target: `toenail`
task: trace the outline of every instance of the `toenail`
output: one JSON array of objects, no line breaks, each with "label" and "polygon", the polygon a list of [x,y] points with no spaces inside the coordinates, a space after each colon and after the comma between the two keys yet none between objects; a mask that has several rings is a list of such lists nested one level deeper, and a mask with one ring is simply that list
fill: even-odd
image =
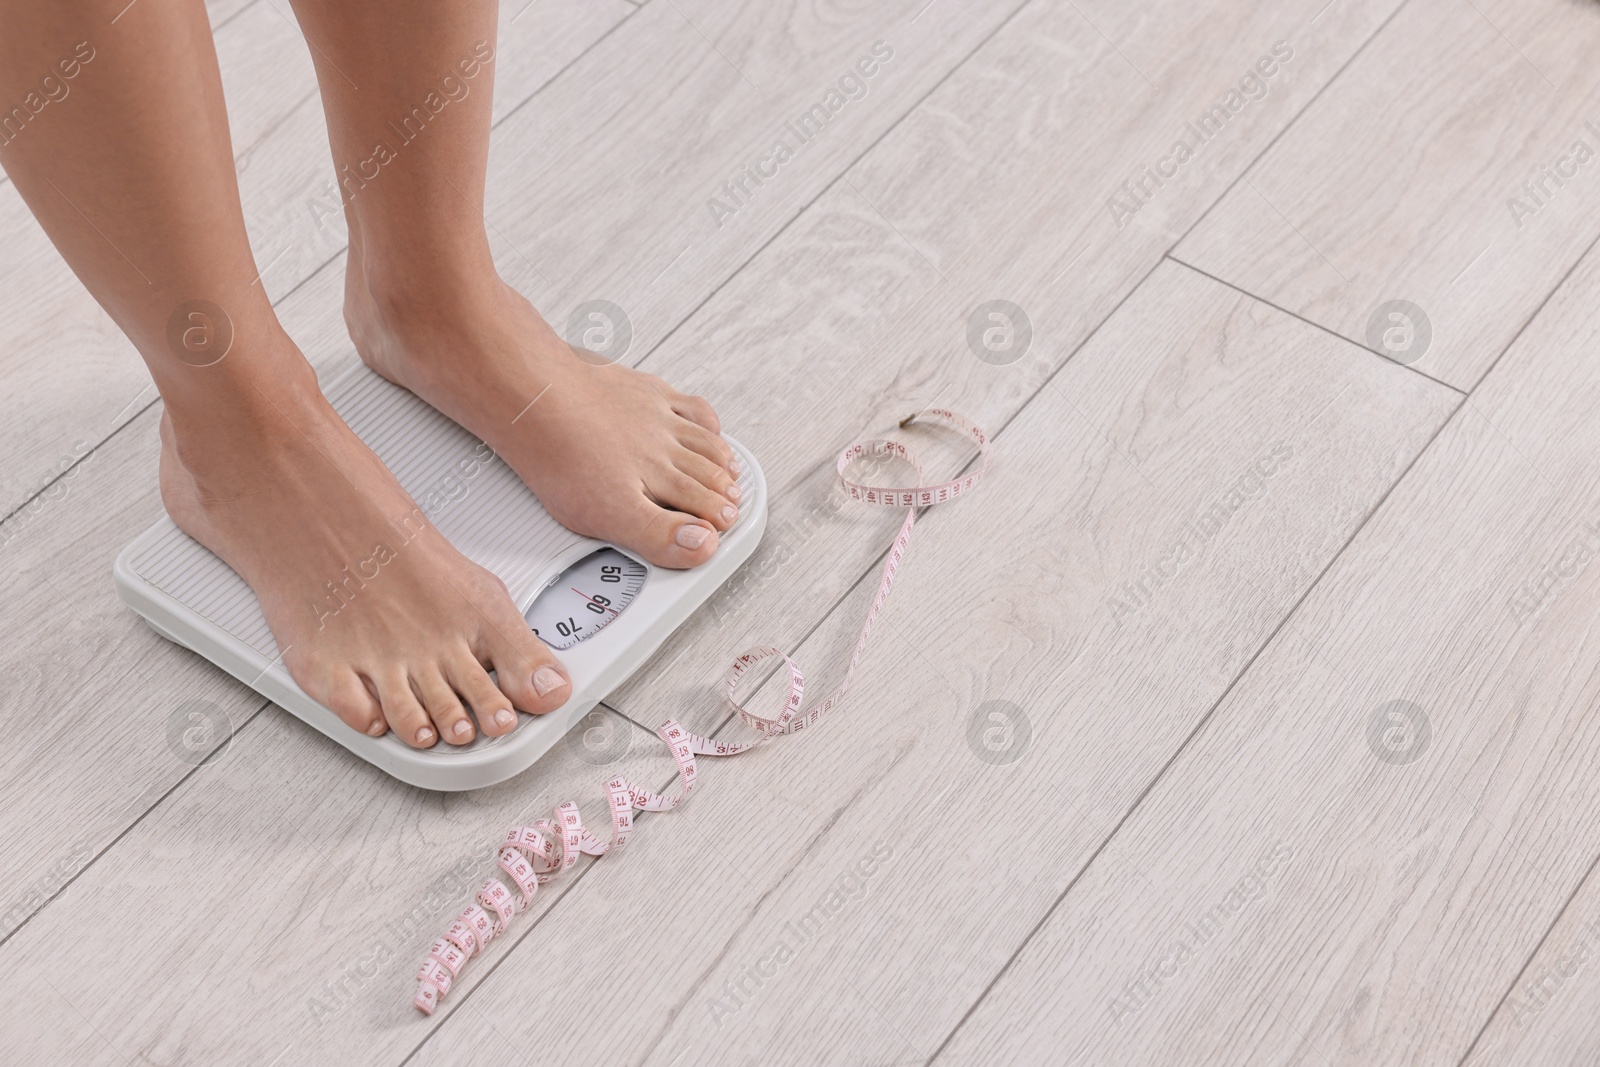
[{"label": "toenail", "polygon": [[737,504],[742,498],[742,489],[736,484],[730,484],[726,491],[726,496]]},{"label": "toenail", "polygon": [[418,743],[425,744],[433,740],[434,734],[430,728],[424,727],[418,730],[415,736]]},{"label": "toenail", "polygon": [[565,680],[560,673],[550,666],[542,666],[533,675],[533,685],[538,695],[543,696],[565,684]]},{"label": "toenail", "polygon": [[703,527],[691,524],[685,524],[678,529],[675,539],[680,546],[690,549],[696,549],[704,543],[709,535],[710,531]]},{"label": "toenail", "polygon": [[728,468],[734,473],[737,474],[742,470],[742,465],[736,457],[729,460]]},{"label": "toenail", "polygon": [[464,719],[457,722],[452,728],[452,732],[455,737],[459,739],[467,737],[471,732],[471,725]]},{"label": "toenail", "polygon": [[514,724],[516,720],[516,716],[514,712],[508,709],[502,709],[494,715],[494,720],[497,725],[503,728],[508,728]]},{"label": "toenail", "polygon": [[375,737],[382,736],[386,731],[386,723],[381,719],[374,721],[367,729],[368,735]]},{"label": "toenail", "polygon": [[737,515],[737,508],[730,504],[723,507],[719,513],[724,522],[733,522]]}]

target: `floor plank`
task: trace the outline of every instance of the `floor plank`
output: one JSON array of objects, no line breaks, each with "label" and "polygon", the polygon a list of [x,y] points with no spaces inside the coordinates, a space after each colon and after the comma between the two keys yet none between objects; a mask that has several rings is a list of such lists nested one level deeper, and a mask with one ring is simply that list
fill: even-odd
[{"label": "floor plank", "polygon": [[1600,1062],[1600,1033],[1594,1022],[1600,1015],[1600,987],[1595,978],[1595,951],[1600,945],[1600,884],[1592,870],[1508,992],[1464,1062],[1467,1067],[1526,1064],[1561,1064],[1573,1067]]},{"label": "floor plank", "polygon": [[[897,229],[924,243],[978,185],[984,157],[962,154],[940,163],[932,149],[967,128],[984,128],[987,152],[1007,152],[1017,161],[1007,197],[1023,196],[1025,174],[1073,177],[1058,184],[1062,225],[1092,233],[1102,207],[1095,189],[1142,157],[1150,136],[1166,137],[1167,111],[1159,112],[1153,136],[1143,99],[1122,99],[1119,111],[1095,108],[1103,84],[1123,85],[1134,76],[1114,49],[1073,12],[1034,13],[932,100],[932,116],[905,123],[885,145],[885,161],[866,160],[815,216],[809,239],[774,252],[756,281],[733,288],[696,330],[650,365],[685,388],[706,392],[726,415],[732,430],[765,457],[778,501],[777,522],[790,524],[798,544],[775,541],[758,566],[785,572],[782,582],[758,579],[764,595],[725,603],[716,624],[687,630],[657,663],[689,650],[673,682],[656,670],[641,676],[639,685],[679,692],[686,704],[698,704],[700,681],[788,596],[825,590],[840,596],[871,563],[874,542],[856,533],[884,526],[882,516],[845,518],[823,537],[812,532],[839,507],[820,456],[951,388],[991,419],[1010,415],[1155,261],[1177,233],[1140,230],[1087,257],[1064,278],[1068,244],[1042,240],[1027,256],[1017,254],[1031,221],[1017,218],[1010,199],[989,199],[966,215],[984,220],[996,243],[961,250],[969,276],[947,262],[951,283]],[[125,457],[113,447],[96,472],[85,462],[82,485],[64,481],[0,527],[8,562],[33,588],[9,599],[0,618],[14,638],[3,656],[5,669],[35,680],[22,707],[56,705],[94,717],[115,708],[76,688],[54,631],[39,624],[56,596],[31,576],[48,572],[108,651],[98,676],[114,682],[145,678],[108,737],[130,721],[157,721],[191,699],[242,699],[230,683],[155,642],[117,603],[105,575],[117,547],[155,515],[153,415],[124,431],[137,452]],[[93,791],[30,827],[24,842],[11,842],[13,892],[42,878],[79,840],[78,820],[90,820],[97,849],[119,831],[105,798]],[[1031,308],[1039,340],[1017,363],[998,367],[975,359],[964,349],[965,320],[973,306],[999,291]],[[350,357],[338,325],[338,263],[333,262],[279,309],[290,331],[319,366]],[[1307,51],[1304,68],[1326,79],[1377,25],[1384,9],[1352,5],[1319,24],[1329,36]],[[141,775],[158,797],[176,770],[155,737],[131,751],[105,786],[122,804],[142,795]],[[1310,74],[1274,101],[1281,108],[1256,128],[1236,127],[1241,138],[1219,143],[1211,165],[1241,167],[1316,89]],[[52,734],[30,758],[66,777],[98,750]],[[674,133],[700,120],[689,110],[664,132],[619,111],[638,137],[620,146],[641,162]],[[1181,223],[1195,219],[1232,176],[1220,168],[1171,201]],[[565,78],[527,112],[539,125],[587,112]],[[927,82],[929,56],[955,60],[949,41],[906,45],[907,72]],[[825,597],[812,612],[790,613],[774,639],[798,641],[831,602]],[[935,22],[936,6],[915,26],[958,42],[975,34],[966,21]],[[937,183],[937,195],[916,194],[902,185],[895,158]],[[830,32],[838,54],[852,55],[871,25]],[[904,106],[909,90],[884,84],[865,104]],[[1193,83],[1175,82],[1168,88],[1173,112],[1193,98]],[[1004,88],[987,117],[973,109],[988,84]],[[573,151],[607,151],[584,145],[587,127],[564,133]],[[782,257],[801,254],[815,275],[795,274]],[[810,155],[842,152],[847,129]],[[703,53],[686,47],[693,78],[701,77]],[[892,109],[861,113],[882,127],[894,121]],[[168,686],[151,683],[173,661],[182,661]],[[763,377],[748,368],[775,360],[782,374]],[[23,813],[54,791],[43,789],[18,802]],[[118,406],[138,411],[138,392],[133,384]],[[794,173],[787,197],[818,177]],[[1227,71],[1249,61],[1243,52],[1219,61]],[[870,379],[862,378],[862,354],[876,351]],[[607,80],[584,68],[573,75],[582,84]],[[837,57],[810,60],[832,76]],[[76,540],[75,530],[103,530],[93,541]],[[496,162],[509,176],[521,173],[502,154]],[[540,171],[524,175],[531,184],[556,175]],[[739,121],[758,124],[766,113],[748,112]],[[806,420],[806,437],[795,438],[795,419]],[[1167,40],[1187,40],[1185,34],[1163,29]],[[788,410],[773,405],[775,396],[794,402]],[[881,316],[869,303],[891,301]],[[785,499],[804,482],[804,495]],[[502,142],[522,136],[506,129]]]},{"label": "floor plank", "polygon": [[[1031,12],[898,127],[899,114],[942,77],[931,57],[958,61],[994,12],[941,14],[936,4],[895,45],[917,85],[875,87],[857,126],[840,125],[728,222],[749,232],[684,256],[665,274],[624,245],[582,246],[597,214],[664,257],[681,198],[697,211],[744,149],[717,155],[704,123],[762,138],[774,112],[726,95],[728,71],[707,66],[702,24],[719,46],[767,40],[735,16],[679,4],[695,25],[653,24],[651,46],[678,48],[679,67],[634,62],[652,87],[688,81],[670,121],[609,84],[617,66],[586,60],[508,123],[527,124],[496,157],[496,226],[512,268],[533,275],[520,250],[553,256],[573,300],[585,284],[616,277],[639,324],[641,351],[671,330],[711,292],[717,295],[646,365],[714,398],[734,433],[755,446],[781,487],[774,527],[788,531],[756,575],[697,626],[701,640],[666,650],[638,684],[634,716],[652,723],[664,705],[705,706],[705,680],[745,633],[797,641],[871,563],[874,534],[894,519],[841,512],[829,491],[827,454],[863,429],[886,425],[949,388],[982,417],[1005,420],[1150,269],[1162,253],[1356,50],[1394,4],[1341,4],[1320,19],[1292,70],[1249,125],[1234,124],[1161,204],[1120,234],[1106,216],[1103,196],[1183,126],[1177,118],[1263,49],[1233,36],[1251,17],[1231,9],[1215,32],[1214,65],[1163,69],[1161,48],[1190,57],[1194,32],[1217,16],[1173,5],[1155,25],[1117,26],[1117,47],[1071,11]],[[154,450],[146,450],[104,465],[91,516],[72,511],[71,495],[29,524],[28,568],[75,573],[74,604],[93,604],[94,631],[113,651],[112,680],[141,666],[149,672],[127,708],[95,700],[84,714],[122,713],[145,731],[197,685],[243,695],[208,667],[167,681],[173,650],[135,643],[143,629],[116,606],[92,567],[145,522]],[[1036,314],[1036,346],[1017,364],[999,368],[972,358],[963,336],[969,310],[1000,291]],[[336,263],[284,305],[291,330],[325,366],[337,335]],[[863,43],[864,18],[848,27],[801,25],[805,75],[824,87]],[[36,641],[14,649],[7,665],[39,672],[30,705],[81,706]],[[78,823],[66,813],[56,833],[28,838],[30,863],[17,871],[20,889],[49,877]],[[152,1003],[118,1035],[151,1033],[161,1018],[184,1019],[184,1048],[216,1040],[189,1005]],[[792,195],[796,205],[828,189],[792,232],[760,256],[760,270],[738,268],[791,218],[767,194]],[[891,153],[868,156],[838,185],[827,172],[853,160],[853,148],[892,126]],[[1015,163],[990,198],[967,202],[993,168],[984,153],[1009,151]],[[34,760],[69,778],[77,747],[60,738]],[[1259,4],[1255,26],[1295,26],[1315,13]],[[297,812],[300,797],[228,796],[227,804]],[[1142,97],[1116,47],[1127,48],[1162,88]],[[131,779],[163,751],[145,737],[120,770]],[[81,549],[65,531],[110,522],[106,515],[131,516]],[[461,838],[497,829],[498,813],[484,812],[451,831]],[[763,76],[779,59],[730,53],[771,94]],[[119,845],[101,861],[125,878],[139,850]],[[1029,197],[1045,174],[1054,176],[1055,213]],[[665,177],[648,169],[665,150],[689,161]],[[623,184],[599,188],[587,176],[606,160]],[[1105,236],[1076,262],[1065,236]],[[100,927],[93,912],[71,906],[74,931]],[[571,219],[528,192],[551,185]],[[972,132],[982,135],[976,151],[939,152]],[[589,167],[582,183],[551,161],[564,157]],[[809,103],[808,90],[777,94],[785,108]],[[143,966],[107,951],[107,971]],[[125,433],[148,441],[150,415]],[[908,181],[902,162],[926,176],[927,188]],[[544,159],[530,149],[542,136],[555,148]],[[184,850],[190,864],[212,854]],[[937,221],[959,219],[947,236]],[[271,1014],[256,1038],[281,1020]]]},{"label": "floor plank", "polygon": [[287,3],[282,0],[252,0],[214,33],[234,155],[242,158],[257,148],[294,109],[317,97],[317,85],[311,54]]},{"label": "floor plank", "polygon": [[[1600,232],[1600,166],[1588,161],[1600,152],[1600,73],[1590,60],[1600,40],[1600,6],[1562,0],[1413,0],[1339,80],[1180,245],[1175,257],[1365,345],[1376,315],[1380,345],[1389,301],[1404,300],[1422,309],[1432,334],[1426,351],[1417,331],[1397,357],[1454,386],[1470,390]],[[1544,181],[1543,190],[1526,191],[1529,181]]]},{"label": "floor plank", "polygon": [[[1587,566],[1600,499],[1592,414],[1600,389],[1593,308],[1600,295],[1600,255],[1591,254],[1486,379],[1307,600],[977,1010],[940,1062],[1004,1062],[1046,1041],[1095,1063],[1457,1063],[1600,854],[1593,767],[1600,756],[1600,725],[1592,714],[1600,677],[1600,569]],[[1593,1036],[1550,1033],[1553,1050]],[[1570,924],[1548,945],[1557,953],[1570,943]],[[1574,1062],[1517,1055],[1504,1062]]]},{"label": "floor plank", "polygon": [[162,506],[153,490],[157,443],[153,410],[103,448],[0,527],[9,536],[0,577],[0,613],[7,639],[0,660],[0,716],[15,735],[0,759],[0,896],[0,939],[10,933],[194,768],[194,763],[263,702],[206,662],[176,649],[143,625],[118,601],[111,580],[112,561],[123,543],[158,517]]},{"label": "floor plank", "polygon": [[[399,1063],[416,1044],[419,1015],[410,1004],[415,972],[430,945],[489,874],[503,828],[542,818],[566,798],[584,801],[591,820],[605,821],[601,781],[618,772],[659,785],[672,775],[671,762],[658,742],[612,712],[595,712],[519,781],[469,794],[444,795],[399,786],[283,712],[271,707],[251,720],[118,842],[118,850],[140,858],[136,866],[98,862],[75,881],[4,949],[38,989],[19,1002],[0,1005],[7,1050],[35,1049],[40,1061],[64,1062],[69,1040],[82,1047],[97,1038],[104,1061],[170,1064]],[[564,883],[541,892],[504,938],[467,966],[452,996],[461,999],[558,898]],[[123,933],[91,944],[81,932],[101,926]],[[584,734],[596,730],[607,736],[586,749]]]},{"label": "floor plank", "polygon": [[[550,1035],[552,1054],[579,1062],[921,1062],[954,1025],[1114,826],[1457,403],[1457,395],[1169,262],[1157,272],[999,437],[995,476],[978,497],[924,518],[849,710],[810,736],[711,769],[684,820],[653,826],[648,859],[595,867],[577,892],[541,922],[539,948],[518,950],[470,1000],[513,1043],[549,1033],[523,1005],[586,1017],[600,1008],[605,974],[621,969],[651,976],[631,989],[628,1010],[607,1028]],[[1117,607],[1124,585],[1170,551],[1189,523],[1239,487],[1242,472],[1269,455],[1273,471],[1198,555],[1140,608]],[[1014,764],[986,761],[970,739],[972,721],[1000,701],[1031,721],[1031,745]],[[876,583],[866,580],[797,652],[803,664],[840,664]],[[457,1014],[424,1049],[421,1064],[458,1063],[453,1041],[475,1018]],[[805,920],[842,885],[849,895],[813,938]],[[722,862],[708,868],[699,844],[708,841]],[[872,872],[853,881],[842,882],[864,859]]]},{"label": "floor plank", "polygon": [[[956,398],[971,415],[997,425],[1016,411],[1152,269],[1166,251],[1393,11],[1393,5],[1340,5],[1312,26],[1316,5],[1194,8],[1173,2],[1112,45],[1075,10],[1031,6],[974,56],[651,356],[648,368],[712,400],[736,434],[760,455],[781,502],[805,483],[795,511],[777,516],[761,551],[715,609],[674,635],[657,659],[613,697],[625,715],[649,692],[649,706],[721,672],[728,650],[756,640],[799,641],[815,619],[772,615],[771,605],[796,597],[837,598],[868,567],[863,531],[893,531],[893,519],[841,511],[825,455],[928,404]],[[1119,231],[1105,208],[1105,193],[1166,149],[1195,102],[1283,35],[1295,37],[1299,51],[1251,123],[1230,124],[1140,218]],[[967,327],[980,306],[998,297],[1018,306],[1031,325],[1032,343],[1015,353],[975,358]],[[1134,91],[1145,86],[1118,51],[1131,51],[1162,86],[1158,100]],[[1194,62],[1197,37],[1213,42],[1210,63]],[[789,427],[803,419],[816,429],[801,446]],[[1115,8],[1107,5],[1083,9],[1109,27]]]}]

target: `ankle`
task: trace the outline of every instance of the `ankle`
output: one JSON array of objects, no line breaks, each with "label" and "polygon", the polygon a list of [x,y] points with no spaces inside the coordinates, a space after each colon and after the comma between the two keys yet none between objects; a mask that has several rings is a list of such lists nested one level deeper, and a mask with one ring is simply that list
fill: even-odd
[{"label": "ankle", "polygon": [[[347,261],[345,292],[345,316],[353,334],[360,329],[384,328],[400,331],[450,327],[495,315],[514,293],[500,277],[486,246],[482,251],[454,251],[396,261],[395,257],[362,256],[353,250]],[[418,264],[426,264],[426,270],[418,269]]]},{"label": "ankle", "polygon": [[235,471],[241,466],[266,463],[289,446],[303,442],[305,434],[317,434],[332,412],[317,384],[315,373],[296,349],[291,358],[252,352],[250,367],[237,366],[232,374],[162,388],[164,408],[163,434],[183,467],[197,476]]}]

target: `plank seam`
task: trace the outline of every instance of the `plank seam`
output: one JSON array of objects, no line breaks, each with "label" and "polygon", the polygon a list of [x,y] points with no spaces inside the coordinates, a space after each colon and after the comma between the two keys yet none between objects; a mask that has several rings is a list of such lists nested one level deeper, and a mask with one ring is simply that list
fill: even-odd
[{"label": "plank seam", "polygon": [[1468,395],[1466,391],[1419,370],[1415,366],[1391,360],[1337,332],[1257,294],[1230,282],[1177,257],[1170,251],[1163,257],[1180,266],[1203,276],[1253,301],[1271,308],[1343,343],[1386,363],[1392,363],[1464,398]]},{"label": "plank seam", "polygon": [[254,722],[272,702],[265,701],[242,722],[237,730],[232,730],[227,739],[198,763],[185,772],[167,789],[120,831],[75,874],[65,882],[15,927],[0,938],[0,948],[38,916],[69,887],[92,868],[175,791],[186,782],[199,770],[229,748],[242,732]]},{"label": "plank seam", "polygon": [[1382,507],[1465,405],[1464,397],[1437,428],[1400,474],[1368,512],[1346,541],[1285,613],[1273,631],[1252,655],[1189,734],[1150,781],[1060,894],[967,1012],[941,1043],[927,1063],[932,1064],[1016,960],[1126,823],[1139,809],[1145,800],[1189,747],[1195,738],[1213,719],[1217,711],[1263,653],[1273,646],[1282,630],[1293,618],[1305,601]]},{"label": "plank seam", "polygon": [[1571,907],[1600,864],[1600,851],[1596,855],[1582,878],[1581,877],[1547,929],[1535,945],[1522,966],[1514,976],[1505,991],[1485,1017],[1484,1021],[1458,1062],[1458,1067],[1464,1067],[1490,1026],[1553,934],[1561,919]]},{"label": "plank seam", "polygon": [[[824,196],[844,179],[850,170],[921,106],[939,88],[1035,0],[1023,0],[966,54],[920,96],[908,104],[905,111],[840,169],[839,173],[806,202],[796,207],[791,216],[765,241],[756,248],[701,300],[691,308],[645,352],[633,366],[640,367],[672,336],[781,236],[787,232]],[[503,961],[515,953],[527,936],[552,914],[569,893],[594,866],[591,862],[567,881],[568,887],[552,905],[534,919],[523,935],[478,981],[457,1000],[447,1015],[437,1017],[437,1023],[401,1062],[401,1067],[410,1062],[456,1012],[465,1005]],[[816,623],[800,637],[799,644],[809,639],[860,586],[880,567],[888,552],[887,547],[845,590],[827,610],[819,614]],[[1068,356],[1069,361],[1122,305],[1136,288],[1137,284]],[[1045,386],[1038,387],[1002,425],[998,435]],[[736,716],[731,712],[711,730],[711,736],[718,736]],[[647,729],[619,709],[618,714],[640,729]],[[1155,270],[1154,265],[1144,278]],[[670,779],[661,788],[671,785]]]},{"label": "plank seam", "polygon": [[[1241,169],[1239,175],[1222,190],[1188,228],[1173,241],[1162,255],[1157,258],[1150,268],[1085,336],[1062,361],[1061,366],[1048,374],[1036,389],[1020,402],[1016,409],[1000,425],[993,435],[996,440],[1009,426],[1038,396],[1071,361],[1104,327],[1107,323],[1145,283],[1166,258],[1168,253],[1182,241],[1238,183],[1285,134],[1344,72],[1366,48],[1389,24],[1411,0],[1403,0],[1391,15],[1381,23],[1365,41],[1353,51],[1351,56],[1317,91],[1271,140],[1251,162]],[[798,207],[790,218],[765,242],[760,245],[721,282],[693,307],[687,310],[680,320],[664,333],[660,339],[645,352],[634,366],[640,367],[660,349],[662,345],[719,293],[752,262],[802,218],[824,196],[846,178],[850,170],[856,166],[859,162],[923,104],[927,99],[934,92],[959,70],[982,48],[1035,0],[1025,0],[1005,18],[992,32],[977,43],[972,50],[957,63],[920,97],[909,105],[905,113],[888,126],[880,135],[869,144],[852,160],[841,168],[840,173],[806,203]],[[798,644],[802,644],[817,632],[827,621],[861,586],[862,582],[868,580],[880,565],[888,549],[881,553],[835,601],[827,610],[819,615],[817,622],[800,637]],[[449,1015],[439,1020],[438,1024],[426,1035],[403,1061],[401,1067],[412,1061],[417,1054],[439,1031],[446,1020],[454,1015],[455,1010],[469,1002],[471,997],[484,984],[484,980],[519,948],[523,939],[519,938],[515,945],[488,971],[484,975],[484,979],[479,981],[458,1000]],[[1002,976],[1038,929],[1037,925],[1018,947],[1006,964],[969,1008],[957,1025],[944,1039],[926,1063],[932,1063],[938,1056],[998,979]],[[545,918],[552,914],[568,893],[564,891],[559,899],[536,918],[533,924],[528,927],[528,934],[543,922]],[[711,732],[711,736],[718,736],[736,716],[730,713]],[[579,883],[592,867],[592,863],[568,882],[569,888]],[[1403,478],[1405,471],[1400,476],[1380,500],[1379,505]],[[1257,651],[1256,656],[1272,643],[1270,636]],[[636,726],[644,727],[625,713],[618,711]],[[1173,759],[1180,755],[1188,740],[1174,752]],[[1435,433],[1434,437],[1450,422],[1447,417]],[[1330,560],[1328,566],[1332,566],[1342,552],[1342,548],[1340,553],[1336,553]],[[1294,612],[1292,608],[1280,623],[1280,628]],[[1413,465],[1426,449],[1426,445],[1412,461]],[[1316,586],[1314,581],[1306,590],[1306,596]],[[1160,774],[1150,784],[1151,788],[1159,780]],[[1102,850],[1109,841],[1109,837],[1101,845]],[[1359,527],[1352,535],[1352,539],[1359,531]],[[1227,696],[1225,691],[1219,701]],[[1429,446],[1433,442],[1430,437]],[[1165,772],[1165,766],[1161,773]]]}]

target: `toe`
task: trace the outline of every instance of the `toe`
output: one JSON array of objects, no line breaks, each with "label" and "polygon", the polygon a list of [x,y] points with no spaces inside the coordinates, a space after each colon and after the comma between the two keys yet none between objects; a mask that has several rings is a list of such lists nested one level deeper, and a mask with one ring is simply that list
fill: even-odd
[{"label": "toe", "polygon": [[472,722],[455,690],[438,668],[418,670],[413,677],[414,687],[420,696],[421,701],[439,736],[449,743],[459,745],[468,743],[475,737]]},{"label": "toe", "polygon": [[[506,629],[494,634],[488,646],[489,658],[494,665],[496,681],[500,690],[515,708],[536,715],[552,711],[564,704],[571,694],[570,682],[553,652],[525,625],[516,630]],[[507,728],[515,725],[514,719]]]},{"label": "toe", "polygon": [[700,518],[720,531],[729,529],[737,519],[738,509],[725,495],[673,467],[668,473],[658,475],[649,495],[660,505],[678,510]]},{"label": "toe", "polygon": [[682,445],[734,473],[738,472],[737,456],[731,446],[718,434],[708,431],[704,427],[690,422],[680,424],[679,440]]},{"label": "toe", "polygon": [[335,712],[347,725],[370,736],[381,736],[388,728],[379,703],[354,671],[345,671],[314,694],[323,704]]},{"label": "toe", "polygon": [[673,461],[678,470],[737,504],[743,495],[735,479],[724,466],[699,454],[685,450],[674,457]]},{"label": "toe", "polygon": [[713,555],[718,544],[717,532],[707,522],[692,515],[661,507],[642,498],[635,512],[635,522],[631,534],[622,543],[654,565],[675,569],[691,568],[705,562]]},{"label": "toe", "polygon": [[437,741],[437,734],[426,711],[412,688],[409,677],[403,667],[393,666],[376,675],[372,681],[377,690],[384,716],[390,727],[399,739],[414,748],[429,748]]},{"label": "toe", "polygon": [[[551,649],[533,633],[526,620],[503,591],[499,598],[479,602],[485,624],[480,628],[472,649],[477,674],[489,688],[481,691],[486,698],[490,691],[498,692],[499,700],[486,718],[468,692],[457,687],[473,706],[483,732],[495,735],[507,733],[518,725],[513,710],[508,718],[500,718],[500,712],[515,708],[530,714],[542,714],[560,707],[570,695],[570,685],[565,671]],[[495,672],[495,680],[489,680],[485,672],[491,666]],[[466,674],[468,664],[461,664],[459,669]]]},{"label": "toe", "polygon": [[700,396],[680,393],[673,390],[669,396],[673,410],[682,417],[702,427],[714,435],[721,432],[720,420],[711,404]]},{"label": "toe", "polygon": [[516,722],[512,703],[489,676],[488,671],[476,656],[464,651],[451,657],[443,664],[450,684],[467,701],[484,732],[492,736],[504,734],[515,728]]}]

